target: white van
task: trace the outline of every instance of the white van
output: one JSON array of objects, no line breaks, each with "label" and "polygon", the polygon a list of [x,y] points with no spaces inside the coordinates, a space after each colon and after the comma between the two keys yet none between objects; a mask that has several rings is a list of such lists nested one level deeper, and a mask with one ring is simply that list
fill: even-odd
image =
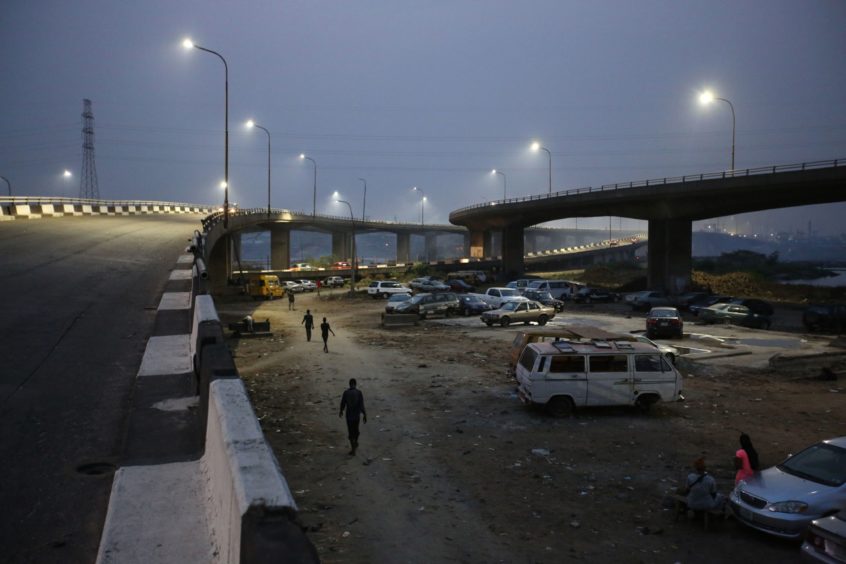
[{"label": "white van", "polygon": [[533,280],[527,288],[550,292],[553,298],[561,300],[572,300],[573,295],[580,289],[586,286],[580,283],[567,280]]},{"label": "white van", "polygon": [[682,401],[682,376],[656,348],[646,343],[627,341],[601,341],[581,342],[561,340],[561,341],[529,344],[523,351],[517,365],[518,394],[524,403],[543,405],[550,414],[558,417],[569,415],[575,407],[592,406],[635,405],[645,410],[658,401]]}]

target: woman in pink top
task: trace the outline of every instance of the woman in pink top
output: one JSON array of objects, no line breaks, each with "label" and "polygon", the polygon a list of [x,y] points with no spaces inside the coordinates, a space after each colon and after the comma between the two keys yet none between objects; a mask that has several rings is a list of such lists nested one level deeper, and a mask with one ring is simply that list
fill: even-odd
[{"label": "woman in pink top", "polygon": [[759,465],[757,453],[752,445],[751,439],[746,433],[741,433],[740,440],[741,448],[736,451],[735,456],[735,467],[736,469],[735,484],[750,477],[759,469]]}]

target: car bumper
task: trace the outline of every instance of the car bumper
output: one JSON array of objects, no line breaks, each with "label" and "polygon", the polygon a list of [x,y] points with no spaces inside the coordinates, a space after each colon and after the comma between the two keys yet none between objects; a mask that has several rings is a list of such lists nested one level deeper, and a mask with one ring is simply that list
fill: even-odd
[{"label": "car bumper", "polygon": [[730,497],[729,504],[732,513],[737,520],[745,525],[771,535],[789,539],[798,539],[803,535],[810,522],[819,516],[814,515],[778,513],[771,512],[765,509],[757,509],[743,503],[733,492]]}]

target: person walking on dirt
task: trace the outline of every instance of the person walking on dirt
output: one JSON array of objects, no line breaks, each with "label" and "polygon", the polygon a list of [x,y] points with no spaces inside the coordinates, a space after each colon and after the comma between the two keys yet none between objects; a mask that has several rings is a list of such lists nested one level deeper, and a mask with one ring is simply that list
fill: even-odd
[{"label": "person walking on dirt", "polygon": [[[357,382],[355,378],[349,379],[349,388],[343,392],[340,407],[339,418],[343,416],[346,408],[346,420],[348,431],[348,438],[350,442],[351,448],[349,455],[355,455],[358,445],[360,416],[363,416],[364,423],[368,422],[364,402],[363,393],[357,389]],[[324,324],[328,326],[325,322],[324,317]]]},{"label": "person walking on dirt", "polygon": [[306,332],[307,341],[310,342],[311,338],[312,330],[314,326],[314,320],[312,315],[308,309],[307,309],[306,313],[303,318],[300,324],[304,324]]},{"label": "person walking on dirt", "polygon": [[320,326],[321,330],[322,337],[324,344],[324,352],[328,354],[328,340],[330,331],[334,337],[335,335],[330,326],[328,322],[326,317],[324,317],[322,322]]},{"label": "person walking on dirt", "polygon": [[288,291],[288,301],[289,311],[295,309],[294,306],[295,299],[294,294],[292,291]]}]

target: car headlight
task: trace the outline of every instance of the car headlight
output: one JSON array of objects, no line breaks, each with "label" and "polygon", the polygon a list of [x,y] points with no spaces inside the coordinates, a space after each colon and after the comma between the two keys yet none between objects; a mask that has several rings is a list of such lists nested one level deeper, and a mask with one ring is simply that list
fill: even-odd
[{"label": "car headlight", "polygon": [[808,504],[800,501],[784,501],[782,502],[778,502],[768,505],[768,511],[775,512],[792,514],[799,513],[803,513],[808,509]]}]

